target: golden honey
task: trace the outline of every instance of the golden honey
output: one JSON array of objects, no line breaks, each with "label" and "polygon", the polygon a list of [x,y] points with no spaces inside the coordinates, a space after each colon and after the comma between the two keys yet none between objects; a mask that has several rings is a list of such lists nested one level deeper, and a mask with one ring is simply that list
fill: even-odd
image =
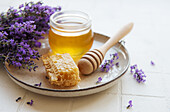
[{"label": "golden honey", "polygon": [[[91,47],[93,43],[93,33],[91,29],[91,25],[89,20],[86,16],[88,15],[82,15],[81,16],[82,12],[76,12],[76,15],[75,12],[70,12],[70,11],[68,12],[62,12],[62,14],[57,13],[57,14],[52,15],[52,16],[50,19],[51,24],[50,22],[51,27],[49,31],[49,43],[51,48],[54,53],[61,53],[59,54],[65,53],[69,53],[75,61],[79,60]],[[53,16],[56,15],[58,16]],[[53,19],[54,21],[51,20]]]}]

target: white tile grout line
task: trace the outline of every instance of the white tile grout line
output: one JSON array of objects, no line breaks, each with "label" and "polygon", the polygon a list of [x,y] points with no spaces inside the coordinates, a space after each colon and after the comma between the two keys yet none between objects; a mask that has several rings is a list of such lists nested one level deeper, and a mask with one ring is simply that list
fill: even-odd
[{"label": "white tile grout line", "polygon": [[147,95],[142,95],[130,94],[122,94],[123,97],[123,95],[134,96],[146,97],[159,98],[165,98],[165,96],[159,96]]},{"label": "white tile grout line", "polygon": [[166,72],[156,72],[148,71],[144,71],[148,73],[154,73],[159,74],[163,75],[161,74],[170,75],[170,73]]},{"label": "white tile grout line", "polygon": [[122,80],[120,80],[120,112],[122,112]]},{"label": "white tile grout line", "polygon": [[21,107],[24,105],[25,99],[26,96],[28,91],[26,90],[24,94],[18,107],[16,112],[19,112]]},{"label": "white tile grout line", "polygon": [[[170,73],[168,72],[156,72],[144,70],[145,73],[153,73],[160,74],[163,75],[161,74],[170,75]],[[129,72],[130,74],[130,69],[126,72]]]},{"label": "white tile grout line", "polygon": [[72,112],[73,102],[73,98],[69,98],[69,103],[67,112]]}]

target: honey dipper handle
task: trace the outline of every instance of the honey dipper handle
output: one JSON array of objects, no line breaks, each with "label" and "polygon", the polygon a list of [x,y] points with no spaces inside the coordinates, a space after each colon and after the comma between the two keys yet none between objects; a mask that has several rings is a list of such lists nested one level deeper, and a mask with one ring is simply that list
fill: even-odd
[{"label": "honey dipper handle", "polygon": [[133,23],[128,23],[130,24],[125,25],[115,36],[111,38],[102,46],[97,50],[100,50],[104,56],[108,50],[113,46],[126,35],[130,32],[133,26]]}]

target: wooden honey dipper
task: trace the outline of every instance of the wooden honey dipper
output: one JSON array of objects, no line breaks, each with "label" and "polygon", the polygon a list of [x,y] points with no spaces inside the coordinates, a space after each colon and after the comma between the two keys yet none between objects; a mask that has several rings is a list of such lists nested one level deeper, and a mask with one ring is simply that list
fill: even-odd
[{"label": "wooden honey dipper", "polygon": [[108,40],[104,45],[99,48],[89,51],[78,61],[78,67],[81,73],[86,75],[90,74],[96,70],[102,62],[104,58],[107,51],[126,35],[130,32],[133,26],[133,23],[130,23],[128,24],[121,29],[116,35]]}]

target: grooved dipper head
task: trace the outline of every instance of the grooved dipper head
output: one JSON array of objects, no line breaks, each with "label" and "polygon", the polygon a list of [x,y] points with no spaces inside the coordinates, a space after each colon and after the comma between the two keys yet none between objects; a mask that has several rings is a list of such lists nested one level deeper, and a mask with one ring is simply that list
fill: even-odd
[{"label": "grooved dipper head", "polygon": [[103,54],[101,54],[101,52],[97,50],[93,50],[88,52],[79,60],[78,65],[78,67],[81,73],[86,75],[90,74],[96,70],[99,66],[101,63],[103,59]]}]

